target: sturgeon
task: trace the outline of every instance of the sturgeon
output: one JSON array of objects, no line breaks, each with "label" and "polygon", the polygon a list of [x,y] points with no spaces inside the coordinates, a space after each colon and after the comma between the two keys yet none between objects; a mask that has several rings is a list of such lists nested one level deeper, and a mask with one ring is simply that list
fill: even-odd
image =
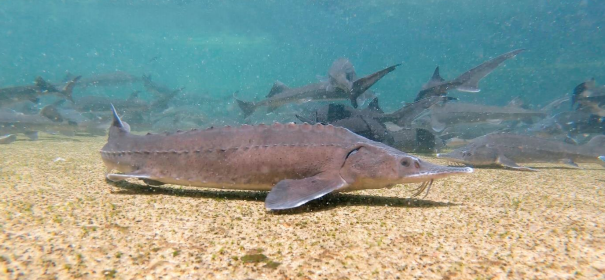
[{"label": "sturgeon", "polygon": [[350,100],[354,108],[358,108],[358,98],[368,90],[372,86],[390,72],[394,71],[399,64],[394,65],[374,73],[358,79],[353,68],[349,61],[345,59],[338,59],[333,64],[329,72],[329,80],[319,82],[296,88],[291,88],[279,81],[275,82],[266,99],[256,102],[249,102],[240,100],[236,98],[236,102],[246,117],[252,114],[258,107],[267,106],[269,112],[274,110],[283,105],[295,102],[346,100]]},{"label": "sturgeon", "polygon": [[453,80],[447,81],[440,76],[439,67],[436,68],[431,78],[421,89],[418,93],[415,101],[432,96],[445,96],[449,90],[456,90],[466,92],[479,92],[480,90],[478,84],[482,79],[496,69],[501,64],[505,61],[514,57],[526,49],[517,49],[501,55],[483,63],[465,72]]},{"label": "sturgeon", "polygon": [[[100,151],[102,159],[107,168],[106,178],[112,182],[131,178],[140,179],[149,184],[171,184],[232,189],[270,191],[265,202],[265,207],[271,210],[290,209],[333,192],[337,192],[385,188],[404,183],[421,183],[415,197],[432,185],[433,180],[456,174],[472,173],[472,168],[435,165],[380,143],[369,140],[344,129],[330,125],[284,124],[213,128],[168,134],[133,135],[129,131],[129,125],[121,120],[113,109],[113,121],[109,131],[108,141]],[[115,170],[121,173],[110,173]]]},{"label": "sturgeon", "polygon": [[457,149],[447,154],[437,154],[438,157],[466,164],[481,166],[497,165],[518,170],[527,171],[536,171],[533,169],[516,164],[519,163],[534,163],[538,162],[555,163],[563,163],[574,167],[578,167],[577,162],[584,163],[594,163],[605,165],[605,163],[599,159],[599,156],[605,155],[605,135],[594,136],[589,142],[583,145],[575,145],[543,138],[504,133],[496,133],[479,137],[466,146]]},{"label": "sturgeon", "polygon": [[7,88],[0,88],[0,105],[10,104],[25,101],[30,101],[35,103],[39,103],[39,97],[45,95],[49,95],[53,94],[58,95],[73,102],[72,91],[76,83],[81,78],[79,76],[66,83],[62,89],[58,89],[55,85],[50,84],[41,77],[37,77],[34,85],[6,87]]}]

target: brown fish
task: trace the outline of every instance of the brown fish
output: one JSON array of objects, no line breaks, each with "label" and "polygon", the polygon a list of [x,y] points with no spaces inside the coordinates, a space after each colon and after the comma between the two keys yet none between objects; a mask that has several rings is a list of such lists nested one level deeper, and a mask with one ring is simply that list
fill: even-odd
[{"label": "brown fish", "polygon": [[294,208],[332,192],[385,188],[404,183],[422,183],[416,196],[432,185],[433,180],[455,174],[472,173],[472,168],[450,167],[435,165],[380,143],[369,140],[344,129],[329,125],[285,124],[214,128],[169,134],[134,135],[129,132],[129,126],[120,120],[114,109],[114,118],[107,143],[100,152],[108,171],[116,170],[123,173],[110,173],[105,176],[110,180],[115,181],[131,178],[140,179],[151,184],[172,184],[233,189],[270,191],[265,202],[266,208],[274,210]]}]

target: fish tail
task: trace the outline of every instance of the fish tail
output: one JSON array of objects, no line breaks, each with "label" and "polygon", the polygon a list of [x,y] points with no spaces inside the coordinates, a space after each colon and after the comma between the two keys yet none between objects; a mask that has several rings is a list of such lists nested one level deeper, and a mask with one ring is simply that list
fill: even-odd
[{"label": "fish tail", "polygon": [[235,99],[238,105],[243,112],[245,116],[246,117],[247,117],[253,114],[256,108],[255,104],[252,102],[248,102],[240,100],[236,98],[237,99]]},{"label": "fish tail", "polygon": [[356,108],[358,107],[357,99],[367,90],[387,74],[395,70],[397,66],[402,64],[397,64],[386,68],[382,70],[369,75],[358,79],[353,82],[350,98],[353,107]]},{"label": "fish tail", "polygon": [[62,92],[61,92],[64,96],[67,99],[73,103],[74,101],[72,96],[73,90],[77,82],[81,77],[82,76],[78,76],[74,78],[71,81],[66,84]]}]

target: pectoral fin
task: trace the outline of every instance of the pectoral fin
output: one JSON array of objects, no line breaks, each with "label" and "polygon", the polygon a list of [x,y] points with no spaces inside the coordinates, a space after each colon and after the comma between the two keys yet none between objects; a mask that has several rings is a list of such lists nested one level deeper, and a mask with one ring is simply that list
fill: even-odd
[{"label": "pectoral fin", "polygon": [[504,167],[522,171],[537,171],[537,170],[530,168],[522,166],[517,165],[515,162],[508,158],[504,156],[499,156],[496,161],[496,163]]},{"label": "pectoral fin", "polygon": [[265,203],[266,208],[270,210],[278,210],[294,208],[299,206],[311,200],[316,199],[341,188],[345,187],[348,184],[341,178],[339,174],[335,173],[336,174],[320,174],[313,177],[295,180],[286,179],[281,181],[272,188],[267,197]]},{"label": "pectoral fin", "polygon": [[571,159],[562,159],[561,162],[561,163],[577,168],[581,168]]}]

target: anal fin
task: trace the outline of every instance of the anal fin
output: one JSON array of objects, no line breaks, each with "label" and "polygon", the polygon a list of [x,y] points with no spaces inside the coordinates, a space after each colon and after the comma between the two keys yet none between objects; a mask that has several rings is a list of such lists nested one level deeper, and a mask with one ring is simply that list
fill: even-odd
[{"label": "anal fin", "polygon": [[538,171],[534,169],[528,167],[520,166],[510,159],[502,155],[497,158],[496,163],[504,167],[522,171]]},{"label": "anal fin", "polygon": [[270,210],[280,210],[294,208],[299,206],[311,200],[316,199],[341,188],[345,187],[347,184],[337,172],[332,174],[321,174],[311,177],[295,180],[286,179],[281,181],[275,185],[269,193],[265,201],[265,207]]}]

